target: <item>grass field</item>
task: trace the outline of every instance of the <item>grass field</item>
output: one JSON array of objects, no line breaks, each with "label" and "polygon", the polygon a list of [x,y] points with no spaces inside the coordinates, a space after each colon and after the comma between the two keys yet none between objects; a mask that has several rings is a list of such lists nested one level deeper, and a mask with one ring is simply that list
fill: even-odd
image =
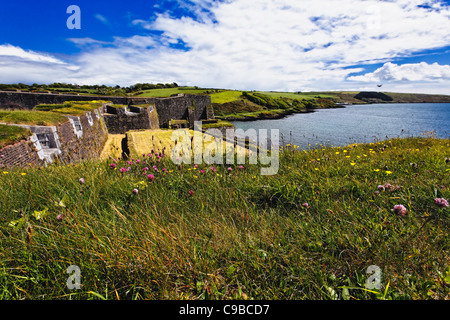
[{"label": "grass field", "polygon": [[322,97],[323,98],[332,98],[333,96],[334,95],[320,93],[316,92],[308,93],[302,93],[284,92],[264,91],[260,91],[256,93],[259,93],[264,94],[275,98],[279,98],[280,97],[285,98],[302,100],[303,99],[313,99],[318,96]]},{"label": "grass field", "polygon": [[30,130],[17,126],[4,125],[0,124],[0,148],[4,148],[2,147],[12,144],[28,137],[33,134]]},{"label": "grass field", "polygon": [[67,121],[67,118],[62,115],[51,112],[41,111],[22,111],[18,110],[8,111],[0,110],[0,122],[17,124],[34,125],[43,125],[47,126],[52,125],[56,125]]},{"label": "grass field", "polygon": [[178,87],[174,88],[166,88],[156,89],[144,90],[143,93],[136,95],[138,97],[169,97],[175,94],[179,94],[183,93],[190,94],[204,94],[209,89],[196,89],[192,87]]},{"label": "grass field", "polygon": [[221,104],[235,101],[241,98],[242,94],[242,91],[227,90],[222,92],[216,93],[211,94],[211,102]]},{"label": "grass field", "polygon": [[[67,166],[52,165],[41,169],[3,169],[0,173],[0,299],[417,299],[450,299],[449,210],[439,198],[450,199],[449,158],[450,141],[430,138],[408,138],[337,148],[320,148],[303,151],[289,145],[282,148],[278,175],[260,176],[260,165],[214,165],[174,165],[167,157],[141,156],[130,163],[120,160],[91,161]],[[71,264],[79,266],[81,273],[81,288],[72,290],[66,286],[69,275],[66,271]],[[381,289],[368,289],[365,285],[370,276],[365,272],[373,264],[381,270]],[[404,205],[406,212],[397,208]]]}]

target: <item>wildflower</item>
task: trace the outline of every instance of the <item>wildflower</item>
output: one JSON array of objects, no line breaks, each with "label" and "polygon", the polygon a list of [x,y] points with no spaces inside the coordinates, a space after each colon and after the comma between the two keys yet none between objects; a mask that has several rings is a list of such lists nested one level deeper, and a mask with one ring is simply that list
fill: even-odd
[{"label": "wildflower", "polygon": [[216,172],[216,170],[214,166],[213,165],[210,169],[215,172]]},{"label": "wildflower", "polygon": [[127,170],[127,172],[131,170],[131,167],[127,167],[126,172]]},{"label": "wildflower", "polygon": [[147,167],[145,167],[142,169],[144,172],[149,170],[149,168]]},{"label": "wildflower", "polygon": [[149,153],[148,156],[150,158],[152,158],[152,154]]},{"label": "wildflower", "polygon": [[194,192],[195,191],[191,190],[188,192],[190,196],[193,196]]},{"label": "wildflower", "polygon": [[168,170],[165,168],[163,168],[162,171],[165,172]]},{"label": "wildflower", "polygon": [[153,174],[148,174],[150,175],[147,175],[148,180],[149,180],[153,181],[155,177],[154,176]]},{"label": "wildflower", "polygon": [[80,178],[79,181],[79,182],[81,185],[85,183],[85,179],[84,178]]},{"label": "wildflower", "polygon": [[121,168],[118,170],[122,173],[126,172],[126,169],[122,167],[123,168]]},{"label": "wildflower", "polygon": [[241,169],[244,169],[244,166],[241,165],[237,168]]},{"label": "wildflower", "polygon": [[232,168],[230,167],[227,168],[228,171],[232,171]]},{"label": "wildflower", "polygon": [[138,164],[142,161],[139,159],[138,159],[136,160],[136,164]]},{"label": "wildflower", "polygon": [[110,166],[111,169],[115,169],[116,168],[116,164],[115,163],[111,163]]},{"label": "wildflower", "polygon": [[447,200],[443,198],[435,198],[434,202],[440,207],[443,208],[450,206],[449,205]]},{"label": "wildflower", "polygon": [[301,205],[305,208],[310,208],[310,205],[309,204],[305,202],[306,203],[304,203]]},{"label": "wildflower", "polygon": [[357,164],[355,162],[351,162],[351,163],[349,164],[353,166]]},{"label": "wildflower", "polygon": [[137,190],[136,188],[132,190],[132,193],[136,195],[138,194],[138,188]]},{"label": "wildflower", "polygon": [[379,170],[381,169],[375,169],[372,171],[377,172],[381,171]]},{"label": "wildflower", "polygon": [[198,167],[197,163],[196,165],[195,163],[194,168],[197,169]]},{"label": "wildflower", "polygon": [[386,171],[384,172],[388,175],[392,174],[392,171]]},{"label": "wildflower", "polygon": [[134,163],[131,161],[127,161],[127,164],[132,165]]},{"label": "wildflower", "polygon": [[393,209],[391,209],[393,212],[401,216],[404,216],[406,213],[406,208],[402,205],[395,205]]},{"label": "wildflower", "polygon": [[141,155],[144,157],[147,155],[144,153]]},{"label": "wildflower", "polygon": [[23,172],[22,171],[21,175],[24,176],[27,174]]},{"label": "wildflower", "polygon": [[380,190],[384,191],[385,190],[385,186],[383,185],[378,185],[377,189]]},{"label": "wildflower", "polygon": [[65,215],[63,214],[58,214],[60,215],[56,215],[58,216],[56,217],[58,221],[62,221],[65,217]]},{"label": "wildflower", "polygon": [[202,170],[199,172],[204,173],[205,173],[205,170]]},{"label": "wildflower", "polygon": [[334,153],[338,155],[338,154],[341,152],[337,151]]}]

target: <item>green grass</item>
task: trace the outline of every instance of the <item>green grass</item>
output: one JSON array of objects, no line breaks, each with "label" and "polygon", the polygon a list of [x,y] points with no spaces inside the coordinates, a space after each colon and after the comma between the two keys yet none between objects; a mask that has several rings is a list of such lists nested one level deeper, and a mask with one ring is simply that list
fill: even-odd
[{"label": "green grass", "polygon": [[33,134],[30,130],[17,126],[4,125],[0,124],[0,149],[7,145],[9,145],[19,141],[28,137]]},{"label": "green grass", "polygon": [[321,92],[303,93],[284,92],[266,91],[260,91],[255,93],[259,93],[270,96],[274,98],[279,98],[300,99],[298,100],[305,99],[314,99],[314,98],[319,96],[323,98],[332,98],[333,96],[334,95],[319,93]]},{"label": "green grass", "polygon": [[11,123],[15,124],[36,125],[42,125],[47,126],[52,125],[56,125],[67,121],[67,118],[62,115],[53,112],[39,111],[21,111],[17,110],[11,111],[6,111],[0,110],[0,122]]},{"label": "green grass", "polygon": [[221,104],[238,100],[242,98],[242,91],[227,90],[225,91],[211,94],[211,102]]},{"label": "green grass", "polygon": [[100,108],[105,101],[67,101],[65,102],[64,103],[65,107],[60,108],[60,105],[56,105],[56,108],[49,110],[53,113],[57,113],[63,115],[68,115],[79,116],[83,115],[88,111],[92,111],[92,110]]},{"label": "green grass", "polygon": [[176,94],[182,94],[180,93],[191,94],[204,94],[209,89],[196,89],[193,87],[178,87],[174,88],[166,88],[156,89],[144,90],[143,93],[136,95],[138,97],[169,97]]},{"label": "green grass", "polygon": [[[40,169],[17,169],[0,171],[0,269],[0,298],[5,299],[203,299],[445,299],[450,298],[449,235],[450,217],[448,208],[440,208],[433,203],[435,197],[450,198],[450,165],[444,158],[449,156],[450,141],[430,138],[408,138],[337,148],[321,148],[299,151],[292,145],[281,149],[279,174],[261,177],[259,165],[215,165],[216,173],[207,164],[175,166],[166,155],[157,162],[157,156],[134,159],[131,165],[120,159],[113,170],[108,161],[83,163],[67,166],[51,166]],[[365,287],[369,265],[378,265],[382,272],[382,288],[368,291]],[[66,268],[77,264],[81,270],[81,290],[68,290]],[[399,203],[407,208],[406,215],[400,216],[390,210]],[[387,183],[400,187],[390,191],[379,191],[378,186]],[[145,166],[155,176],[152,182],[142,173]],[[56,219],[59,214],[65,215],[61,222]],[[131,169],[122,174],[120,167]]]}]

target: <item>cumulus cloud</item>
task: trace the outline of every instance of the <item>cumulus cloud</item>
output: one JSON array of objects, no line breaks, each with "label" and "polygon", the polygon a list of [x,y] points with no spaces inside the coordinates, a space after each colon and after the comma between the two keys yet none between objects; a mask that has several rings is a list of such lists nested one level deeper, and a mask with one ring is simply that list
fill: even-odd
[{"label": "cumulus cloud", "polygon": [[348,80],[365,82],[381,82],[404,81],[437,81],[450,80],[450,65],[440,65],[437,63],[429,64],[425,62],[399,65],[388,62],[373,72],[358,76],[352,76],[348,78]]},{"label": "cumulus cloud", "polygon": [[[159,13],[146,20],[135,20],[131,23],[138,32],[134,37],[116,37],[108,43],[88,38],[70,40],[85,49],[71,60],[71,64],[80,67],[76,70],[66,70],[61,76],[78,83],[98,83],[128,85],[138,82],[170,82],[211,87],[270,90],[340,90],[366,87],[369,79],[377,79],[378,74],[353,77],[348,75],[365,71],[360,67],[366,64],[385,63],[385,69],[392,68],[392,72],[384,71],[394,77],[394,68],[388,62],[403,57],[409,57],[420,51],[450,46],[450,9],[442,1],[400,0],[383,1],[367,0],[340,0],[337,6],[335,0],[234,0],[224,1],[202,0],[179,0],[178,4],[190,11],[190,15],[174,17],[171,11]],[[416,75],[423,69],[430,76],[433,68],[441,70],[441,76],[446,74],[444,69],[430,65],[417,68]],[[411,77],[412,71],[406,71],[406,66],[400,73],[409,73],[409,79],[418,85],[429,78]]]}]

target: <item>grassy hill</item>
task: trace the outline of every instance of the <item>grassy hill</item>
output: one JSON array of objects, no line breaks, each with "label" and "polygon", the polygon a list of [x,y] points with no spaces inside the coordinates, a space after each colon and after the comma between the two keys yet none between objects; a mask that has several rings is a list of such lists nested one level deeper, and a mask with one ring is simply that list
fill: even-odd
[{"label": "grassy hill", "polygon": [[[449,209],[435,204],[435,198],[450,199],[449,141],[430,138],[408,138],[335,148],[322,148],[300,151],[294,146],[287,145],[281,149],[279,173],[272,176],[260,176],[260,165],[213,165],[174,165],[167,157],[147,156],[125,160],[90,161],[66,166],[51,165],[45,168],[11,169],[0,171],[0,191],[2,198],[0,209],[0,298],[5,299],[387,299],[450,299],[449,231],[450,221]],[[81,271],[81,290],[69,290],[66,285],[69,275],[66,271],[70,265],[78,265]],[[382,274],[381,289],[369,289],[365,286],[369,276],[366,272],[370,265],[379,266]],[[393,210],[398,205],[405,206],[406,212]]]}]

